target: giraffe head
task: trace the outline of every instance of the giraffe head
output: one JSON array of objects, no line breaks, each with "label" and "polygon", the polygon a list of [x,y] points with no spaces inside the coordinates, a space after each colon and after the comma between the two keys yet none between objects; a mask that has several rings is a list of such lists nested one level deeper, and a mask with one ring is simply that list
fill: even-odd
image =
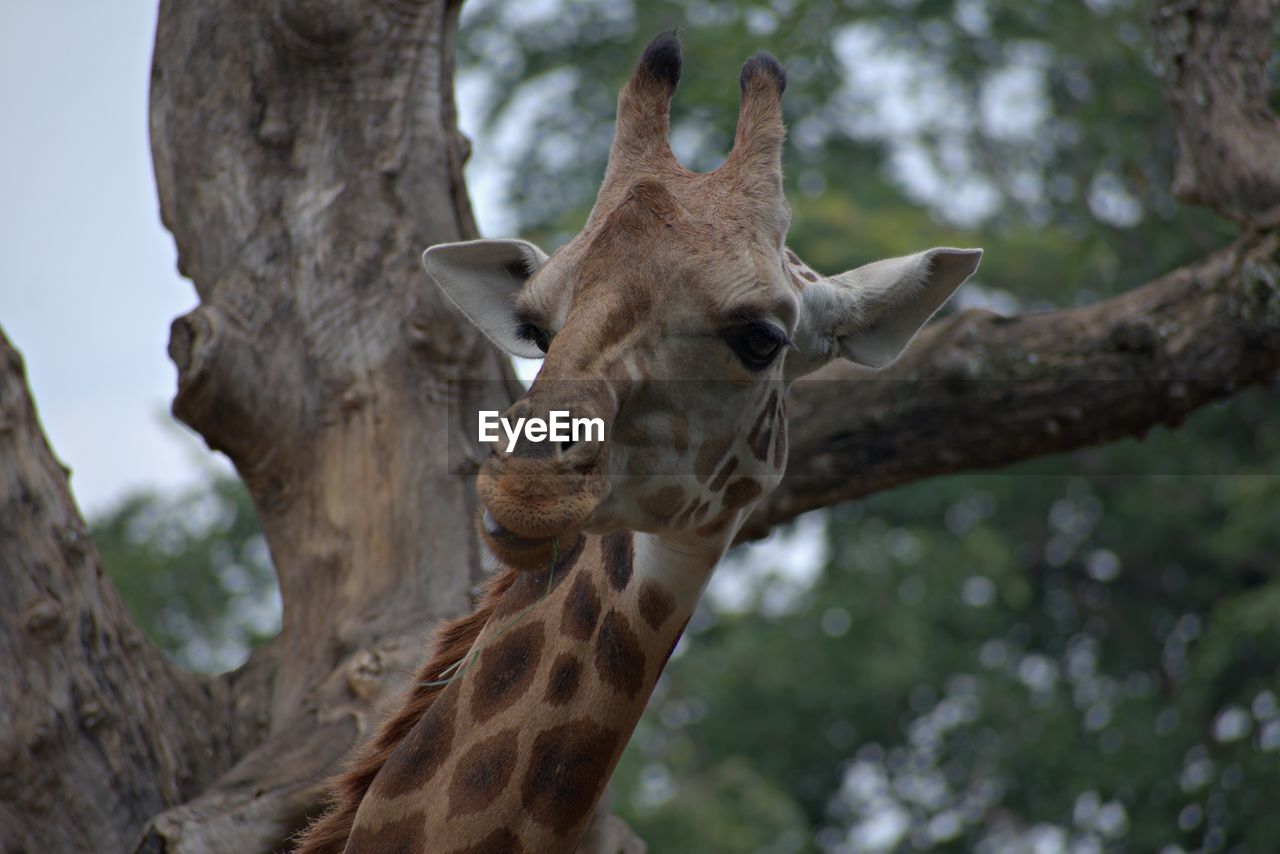
[{"label": "giraffe head", "polygon": [[977,267],[981,250],[938,249],[878,262],[830,277],[819,276],[784,246],[791,211],[782,190],[784,69],[764,51],[746,61],[740,76],[741,106],[732,151],[723,166],[706,175],[685,170],[674,157],[667,139],[669,105],[681,71],[680,45],[673,33],[651,41],[618,100],[616,131],[603,184],[583,231],[551,257],[520,240],[485,240],[434,246],[423,256],[427,269],[457,307],[499,346],[515,355],[546,359],[530,390],[505,417],[546,417],[554,409],[605,422],[604,441],[519,443],[493,451],[477,478],[484,540],[501,560],[525,568],[545,567],[553,536],[624,528],[701,539],[725,538],[748,507],[778,483],[786,458],[785,400],[789,382],[840,356],[876,369],[893,361],[923,324]]}]

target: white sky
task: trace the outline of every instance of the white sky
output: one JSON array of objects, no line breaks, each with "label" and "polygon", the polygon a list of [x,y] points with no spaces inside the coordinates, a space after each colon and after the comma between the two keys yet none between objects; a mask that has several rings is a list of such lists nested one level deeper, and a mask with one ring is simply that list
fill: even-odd
[{"label": "white sky", "polygon": [[[177,376],[166,352],[170,321],[197,304],[193,287],[178,275],[172,239],[160,223],[147,134],[147,97],[156,2],[92,2],[88,0],[16,0],[0,10],[0,110],[6,130],[0,136],[0,228],[0,326],[23,355],[41,419],[57,456],[73,469],[72,488],[87,515],[104,509],[124,493],[140,487],[172,488],[198,481],[213,459],[200,440],[167,415]],[[481,222],[496,215],[481,197],[476,201]]]},{"label": "white sky", "polygon": [[0,261],[0,325],[25,357],[28,375],[47,434],[58,456],[73,469],[72,486],[85,511],[94,512],[128,489],[145,485],[173,486],[197,478],[200,445],[163,426],[176,375],[166,354],[169,321],[195,305],[194,289],[176,274],[173,242],[160,225],[147,140],[147,90],[155,8],[149,2],[106,3],[81,0],[7,3],[0,15],[0,105],[6,129],[0,136],[0,230],[5,236]]}]

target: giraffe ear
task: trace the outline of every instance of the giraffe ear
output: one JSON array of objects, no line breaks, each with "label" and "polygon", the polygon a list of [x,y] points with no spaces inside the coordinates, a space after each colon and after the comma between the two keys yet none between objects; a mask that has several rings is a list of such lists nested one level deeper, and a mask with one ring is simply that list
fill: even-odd
[{"label": "giraffe ear", "polygon": [[500,348],[514,355],[534,359],[541,359],[544,355],[534,344],[519,334],[521,323],[514,310],[513,297],[549,257],[533,244],[519,240],[486,240],[435,245],[423,254],[423,262],[429,274],[455,306]]},{"label": "giraffe ear", "polygon": [[935,248],[913,255],[877,261],[830,278],[826,281],[836,288],[835,301],[840,304],[844,318],[835,326],[839,354],[856,363],[875,368],[885,367],[897,358],[915,335],[961,284],[976,271],[982,255],[982,249]]}]

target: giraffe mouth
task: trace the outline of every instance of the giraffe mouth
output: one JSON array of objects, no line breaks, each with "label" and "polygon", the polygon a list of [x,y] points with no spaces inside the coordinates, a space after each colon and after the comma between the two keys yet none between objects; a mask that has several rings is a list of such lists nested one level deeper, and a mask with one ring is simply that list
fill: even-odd
[{"label": "giraffe mouth", "polygon": [[481,524],[483,533],[488,537],[506,544],[516,546],[539,543],[552,538],[548,537],[528,537],[515,533],[501,524],[487,508],[482,511]]},{"label": "giraffe mouth", "polygon": [[553,460],[492,454],[482,466],[474,484],[480,510],[476,517],[476,528],[485,546],[503,564],[525,569],[545,568],[555,551],[557,541],[563,545],[576,535],[609,494],[610,485],[598,462],[591,472],[583,473]]},{"label": "giraffe mouth", "polygon": [[545,568],[554,559],[558,543],[562,538],[558,535],[532,537],[521,535],[503,526],[488,509],[481,509],[478,527],[481,536],[495,556],[503,563],[516,568],[532,570]]}]

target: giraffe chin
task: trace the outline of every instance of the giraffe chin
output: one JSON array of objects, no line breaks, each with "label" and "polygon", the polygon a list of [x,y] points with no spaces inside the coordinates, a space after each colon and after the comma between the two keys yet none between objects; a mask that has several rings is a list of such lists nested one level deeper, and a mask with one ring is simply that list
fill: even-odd
[{"label": "giraffe chin", "polygon": [[576,536],[576,532],[570,531],[547,537],[525,537],[508,530],[499,523],[488,510],[481,509],[478,514],[477,527],[480,537],[492,555],[504,566],[530,572],[547,570],[553,564],[558,550]]}]

